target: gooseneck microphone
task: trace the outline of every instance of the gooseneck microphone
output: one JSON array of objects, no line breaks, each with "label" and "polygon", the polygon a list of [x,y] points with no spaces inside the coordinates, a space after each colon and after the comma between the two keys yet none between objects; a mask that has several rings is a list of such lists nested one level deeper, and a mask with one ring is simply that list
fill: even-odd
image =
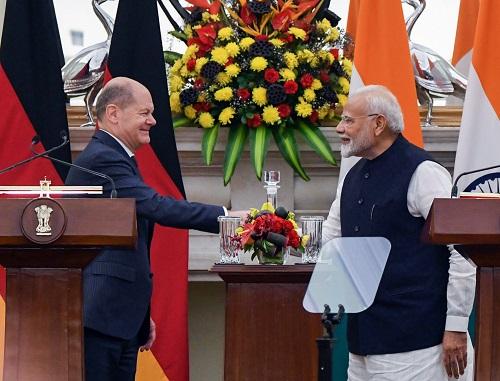
[{"label": "gooseneck microphone", "polygon": [[[103,173],[92,170],[54,157],[49,156],[49,152],[46,152],[38,154],[34,151],[34,146],[40,141],[35,139],[38,136],[35,136],[32,141],[31,151],[36,155],[40,155],[39,156],[61,164],[66,166],[75,168],[79,170],[93,175],[99,177],[106,179],[110,184],[112,189],[110,194],[110,198],[117,198],[117,193],[116,186],[114,180],[110,176]],[[65,131],[61,131],[60,135],[64,142],[70,142]],[[37,143],[33,144],[34,140]]]},{"label": "gooseneck microphone", "polygon": [[[52,148],[41,153],[37,153],[33,156],[13,164],[1,170],[0,171],[0,175],[32,161],[49,154],[60,149],[69,143],[67,136],[64,131],[62,131],[66,136],[62,143]],[[33,153],[33,146],[40,142],[40,137],[36,134],[31,141],[31,150]]]},{"label": "gooseneck microphone", "polygon": [[456,198],[458,194],[458,189],[457,185],[460,178],[466,175],[467,175],[484,171],[497,168],[500,168],[500,164],[496,165],[495,165],[474,170],[464,172],[459,175],[458,175],[453,184],[451,194],[451,198]]}]

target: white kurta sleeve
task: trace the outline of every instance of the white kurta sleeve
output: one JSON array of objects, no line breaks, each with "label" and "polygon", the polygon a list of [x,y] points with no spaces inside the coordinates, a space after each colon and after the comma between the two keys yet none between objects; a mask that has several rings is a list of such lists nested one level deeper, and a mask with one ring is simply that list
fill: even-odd
[{"label": "white kurta sleeve", "polygon": [[[463,332],[467,331],[468,319],[472,309],[475,294],[476,268],[454,249],[452,245],[449,245],[450,255],[449,277],[447,291],[447,309],[446,330]],[[430,161],[424,161],[417,168],[411,179],[407,196],[408,210],[414,216],[427,218],[431,206],[434,198],[449,198],[451,190],[451,178],[447,170],[437,163]]]},{"label": "white kurta sleeve", "polygon": [[340,211],[340,200],[343,184],[342,180],[338,185],[335,199],[332,204],[330,209],[329,214],[323,225],[322,236],[322,243],[323,245],[330,240],[337,237],[341,236]]}]

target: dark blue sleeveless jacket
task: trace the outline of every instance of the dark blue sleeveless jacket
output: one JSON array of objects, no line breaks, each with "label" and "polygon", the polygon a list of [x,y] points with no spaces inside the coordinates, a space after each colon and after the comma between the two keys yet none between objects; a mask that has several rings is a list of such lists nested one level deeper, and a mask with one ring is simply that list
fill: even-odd
[{"label": "dark blue sleeveless jacket", "polygon": [[387,238],[391,243],[391,251],[373,305],[363,312],[356,314],[348,314],[348,341],[349,351],[358,355],[398,353],[427,348],[441,343],[445,326],[447,303],[446,299],[449,263],[449,253],[446,247],[423,244],[420,239],[424,218],[416,218],[409,213],[407,205],[407,192],[411,178],[418,165],[426,160],[433,160],[427,152],[411,144],[400,135],[390,148],[373,160],[362,159],[348,172],[343,185],[341,199],[341,229],[343,237],[354,237],[379,236]]}]

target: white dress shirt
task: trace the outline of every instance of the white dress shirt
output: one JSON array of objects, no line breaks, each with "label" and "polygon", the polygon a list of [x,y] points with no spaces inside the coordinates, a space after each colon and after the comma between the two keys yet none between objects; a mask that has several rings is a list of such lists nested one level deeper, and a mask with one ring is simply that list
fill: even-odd
[{"label": "white dress shirt", "polygon": [[[476,268],[454,249],[452,245],[449,245],[450,255],[449,279],[447,289],[447,316],[445,329],[450,331],[467,332],[468,321],[473,305],[475,290]],[[418,166],[413,175],[410,182],[407,195],[407,202],[408,210],[412,216],[427,218],[430,209],[434,198],[449,198],[451,193],[451,176],[445,168],[432,161],[424,161]],[[335,237],[341,237],[340,206],[340,200],[342,191],[343,181],[341,181],[338,186],[335,200],[332,204],[329,214],[323,226],[323,244]]]}]

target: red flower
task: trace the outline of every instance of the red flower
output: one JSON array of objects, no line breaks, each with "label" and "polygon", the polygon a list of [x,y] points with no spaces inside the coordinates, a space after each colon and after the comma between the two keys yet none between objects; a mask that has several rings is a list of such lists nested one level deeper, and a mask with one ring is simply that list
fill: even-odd
[{"label": "red flower", "polygon": [[237,90],[237,95],[241,100],[245,101],[249,99],[251,95],[248,89],[244,88],[241,88]]},{"label": "red flower", "polygon": [[279,79],[279,72],[276,70],[272,68],[269,68],[265,70],[264,74],[264,78],[267,82],[272,83],[274,83],[278,81]]},{"label": "red flower", "polygon": [[247,119],[247,126],[253,128],[260,126],[262,120],[260,114],[257,113],[253,115],[254,116],[250,119]]},{"label": "red flower", "polygon": [[277,106],[277,108],[281,119],[282,118],[286,118],[290,115],[291,111],[291,107],[287,104],[281,104]]},{"label": "red flower", "polygon": [[300,238],[295,230],[291,230],[288,234],[288,245],[291,246],[296,249],[299,247],[300,243]]},{"label": "red flower", "polygon": [[289,9],[285,9],[285,10],[281,12],[274,15],[271,21],[271,23],[274,29],[280,31],[284,31],[288,30],[289,27],[291,22],[291,10]]},{"label": "red flower", "polygon": [[301,76],[303,77],[300,78],[300,82],[303,88],[308,88],[312,85],[314,78],[310,73],[307,73]]},{"label": "red flower", "polygon": [[339,50],[336,48],[334,48],[330,50],[330,52],[334,57],[337,61],[338,60],[339,54]]},{"label": "red flower", "polygon": [[287,94],[295,94],[298,90],[298,84],[293,80],[287,80],[284,84],[284,92]]},{"label": "red flower", "polygon": [[327,71],[322,70],[319,75],[321,82],[326,83],[327,83],[331,80],[330,79],[329,75]]},{"label": "red flower", "polygon": [[187,69],[190,71],[194,70],[196,65],[196,59],[192,58],[193,59],[189,59],[186,64]]},{"label": "red flower", "polygon": [[266,35],[258,34],[260,35],[255,36],[255,39],[259,41],[266,41],[268,40],[268,36]]},{"label": "red flower", "polygon": [[196,90],[201,90],[203,88],[204,84],[202,79],[201,78],[197,78],[194,83],[194,86]]},{"label": "red flower", "polygon": [[285,220],[284,224],[283,222],[283,230],[284,234],[288,234],[290,231],[294,230],[294,227],[292,222],[288,220]]},{"label": "red flower", "polygon": [[240,12],[240,17],[243,21],[244,23],[248,25],[252,25],[255,20],[256,22],[256,16],[249,10],[247,5],[246,4],[242,6]]},{"label": "red flower", "polygon": [[310,30],[310,23],[305,21],[306,20],[295,20],[293,24],[293,26],[301,29],[307,32]]},{"label": "red flower", "polygon": [[314,123],[318,121],[318,112],[315,110],[314,109],[309,117],[309,120]]},{"label": "red flower", "polygon": [[286,41],[290,43],[294,41],[294,36],[291,34],[286,34],[284,38],[286,39]]},{"label": "red flower", "polygon": [[207,25],[195,30],[198,36],[203,44],[213,44],[214,41],[217,35],[216,31],[215,30],[215,26],[212,24],[207,24]]},{"label": "red flower", "polygon": [[202,112],[207,112],[209,111],[211,107],[209,103],[205,102],[197,102],[199,103],[194,103],[193,106],[197,112],[204,111]]},{"label": "red flower", "polygon": [[231,57],[229,57],[224,66],[226,67],[234,63],[234,59]]}]

